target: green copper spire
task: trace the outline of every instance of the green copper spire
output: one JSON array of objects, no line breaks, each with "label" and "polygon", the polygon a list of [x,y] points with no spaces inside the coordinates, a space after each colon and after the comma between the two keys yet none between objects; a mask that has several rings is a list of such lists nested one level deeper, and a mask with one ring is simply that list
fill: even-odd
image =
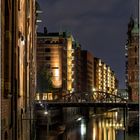
[{"label": "green copper spire", "polygon": [[131,32],[133,34],[139,34],[139,30],[138,21],[139,20],[135,19],[134,24],[134,26]]}]

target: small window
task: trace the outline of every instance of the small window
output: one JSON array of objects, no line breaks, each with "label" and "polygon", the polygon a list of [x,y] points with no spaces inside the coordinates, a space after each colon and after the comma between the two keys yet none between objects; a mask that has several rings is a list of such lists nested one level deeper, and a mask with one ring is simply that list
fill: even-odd
[{"label": "small window", "polygon": [[20,12],[21,8],[21,3],[20,5],[21,1],[19,0],[18,1],[18,9]]},{"label": "small window", "polygon": [[45,48],[45,52],[51,52],[51,49],[49,48]]},{"label": "small window", "polygon": [[50,44],[51,42],[52,41],[48,40],[44,42],[47,44]]},{"label": "small window", "polygon": [[48,56],[47,55],[46,60],[50,60],[50,56]]},{"label": "small window", "polygon": [[135,52],[137,52],[137,47],[135,45]]},{"label": "small window", "polygon": [[137,65],[137,58],[135,58],[135,65]]},{"label": "small window", "polygon": [[7,130],[4,134],[4,140],[8,140],[8,135]]},{"label": "small window", "polygon": [[52,69],[59,69],[59,67],[52,67]]}]

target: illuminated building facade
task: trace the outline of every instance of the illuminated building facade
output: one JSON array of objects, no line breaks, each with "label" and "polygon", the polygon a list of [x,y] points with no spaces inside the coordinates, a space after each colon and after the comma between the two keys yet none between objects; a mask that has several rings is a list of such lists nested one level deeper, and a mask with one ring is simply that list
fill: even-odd
[{"label": "illuminated building facade", "polygon": [[94,83],[95,83],[94,87],[96,91],[100,91],[109,93],[116,94],[117,92],[118,81],[117,80],[115,74],[108,65],[105,64],[102,60],[98,58],[94,58],[94,75],[95,79]]},{"label": "illuminated building facade", "polygon": [[93,88],[94,82],[94,62],[93,55],[89,52],[86,50],[82,50],[81,53],[81,90],[84,92],[91,92]]},{"label": "illuminated building facade", "polygon": [[73,44],[74,40],[72,35],[68,35],[66,36],[67,40],[67,44],[66,48],[67,52],[66,50],[67,54],[67,89],[68,93],[70,93],[74,92],[74,83],[73,85],[74,81],[74,71],[73,73],[74,66],[73,62],[74,58],[74,53]]},{"label": "illuminated building facade", "polygon": [[73,40],[74,42],[72,35],[69,34],[65,32],[59,33],[61,32],[53,33],[47,33],[44,29],[44,33],[38,33],[37,42],[37,69],[39,69],[44,65],[48,66],[47,67],[47,72],[48,70],[51,74],[53,87],[57,93],[60,93],[65,94],[69,92],[70,93],[74,91],[73,76],[74,75],[73,70],[74,65],[73,63],[74,57]]},{"label": "illuminated building facade", "polygon": [[[35,52],[36,54],[35,41],[35,33],[36,35],[35,28],[36,30],[35,21],[35,0],[2,0],[1,3],[2,7],[1,8],[2,16],[1,27],[2,35],[1,39],[2,43],[1,56],[1,78],[2,84],[1,93],[2,107],[1,114],[2,112],[1,119],[2,124],[1,133],[1,140],[27,140],[31,139],[32,130],[32,122],[31,118],[33,119],[31,106],[34,93],[36,88],[35,87],[36,61]],[[26,118],[26,120],[23,119]]]},{"label": "illuminated building facade", "polygon": [[129,98],[131,100],[135,102],[138,102],[139,96],[139,28],[138,21],[133,19],[134,18],[131,18],[129,23],[128,26],[128,30],[127,35],[128,33],[128,38],[127,43],[125,47],[126,51],[125,55],[126,57],[126,86],[128,90]]},{"label": "illuminated building facade", "polygon": [[[59,41],[59,37],[58,36],[54,34],[54,36],[53,37],[48,35],[47,36],[47,37],[38,36],[37,47],[37,66],[39,69],[42,65],[46,65],[48,67],[48,71],[52,74],[52,81],[54,88],[61,88],[62,86],[62,49],[63,45],[60,43],[61,41]],[[45,38],[45,40],[41,40],[41,38]],[[62,40],[62,43],[63,43],[64,40]],[[44,46],[44,42],[46,42],[45,44]],[[42,44],[43,42],[43,46]]]}]

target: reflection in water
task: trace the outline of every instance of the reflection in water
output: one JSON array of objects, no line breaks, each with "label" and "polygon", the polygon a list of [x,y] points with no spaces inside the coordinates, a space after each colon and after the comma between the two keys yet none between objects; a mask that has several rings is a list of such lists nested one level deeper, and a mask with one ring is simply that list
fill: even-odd
[{"label": "reflection in water", "polygon": [[113,120],[114,119],[109,116],[111,114],[107,114],[103,115],[97,116],[91,119],[89,123],[90,123],[89,133],[90,133],[90,129],[92,129],[92,137],[89,139],[96,140],[116,140],[116,138],[115,133],[116,129],[120,126]]},{"label": "reflection in water", "polygon": [[[138,140],[138,136],[129,136],[129,138],[126,134],[126,128],[124,127],[125,125],[123,117],[124,117],[123,111],[113,110],[114,111],[107,112],[103,114],[97,114],[93,116],[88,120],[84,119],[78,119],[74,122],[67,126],[66,127],[65,132],[57,135],[56,135],[54,140]],[[44,139],[37,139],[40,140],[46,140]],[[49,138],[46,139],[49,140]]]},{"label": "reflection in water", "polygon": [[93,130],[93,133],[92,140],[116,140],[117,138],[117,130],[122,130],[122,133],[124,129],[123,124],[123,120],[118,120],[117,114],[118,116],[117,112],[108,112],[102,115],[98,116],[97,116],[91,120],[92,126],[91,126]]},{"label": "reflection in water", "polygon": [[[93,117],[88,121],[87,121],[84,119],[80,120],[77,124],[75,121],[75,123],[72,128],[72,124],[69,129],[68,127],[63,135],[63,140],[99,140],[127,140],[125,137],[125,130],[124,126],[123,113],[121,112],[118,113],[118,111],[112,111],[103,114],[97,115]],[[64,136],[65,134],[65,138]]]},{"label": "reflection in water", "polygon": [[83,121],[82,120],[81,127],[81,135],[85,135],[86,133],[86,123],[85,125]]}]

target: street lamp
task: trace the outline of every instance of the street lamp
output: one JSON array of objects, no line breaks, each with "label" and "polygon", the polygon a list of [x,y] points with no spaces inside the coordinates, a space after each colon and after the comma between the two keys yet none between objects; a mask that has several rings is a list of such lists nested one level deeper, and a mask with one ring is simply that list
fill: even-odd
[{"label": "street lamp", "polygon": [[47,110],[47,105],[46,103],[45,108],[44,114],[47,118],[47,134],[49,137],[49,122],[50,124],[49,116],[50,118],[49,114],[49,110]]},{"label": "street lamp", "polygon": [[92,91],[95,92],[97,90],[93,87]]}]

